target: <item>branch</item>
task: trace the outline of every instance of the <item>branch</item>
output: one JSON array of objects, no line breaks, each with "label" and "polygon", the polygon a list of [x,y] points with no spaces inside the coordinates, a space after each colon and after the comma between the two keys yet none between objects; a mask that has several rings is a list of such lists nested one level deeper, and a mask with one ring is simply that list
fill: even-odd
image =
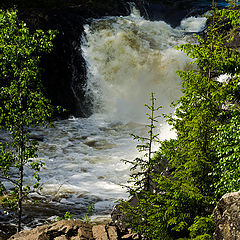
[{"label": "branch", "polygon": [[1,179],[7,180],[11,182],[19,187],[19,183],[15,180],[11,179],[10,177],[4,176],[0,176]]}]

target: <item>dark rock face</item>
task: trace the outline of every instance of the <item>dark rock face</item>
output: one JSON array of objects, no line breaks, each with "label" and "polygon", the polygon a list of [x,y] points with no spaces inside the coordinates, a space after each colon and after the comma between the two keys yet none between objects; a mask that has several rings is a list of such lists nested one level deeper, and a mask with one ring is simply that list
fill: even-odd
[{"label": "dark rock face", "polygon": [[[176,1],[172,0],[150,0],[149,7],[149,15],[151,20],[162,20],[166,22],[172,26],[173,27],[179,26],[182,19],[187,17],[194,16],[202,15],[202,14],[211,9],[211,7],[212,1],[210,0],[180,0]],[[225,1],[218,1],[218,4],[220,4]]]},{"label": "dark rock face", "polygon": [[[59,32],[54,42],[54,48],[52,53],[42,56],[41,67],[43,68],[42,79],[46,92],[47,97],[51,100],[53,105],[57,105],[61,106],[67,110],[65,115],[67,116],[71,114],[77,116],[86,117],[91,114],[91,107],[84,97],[84,88],[86,77],[86,73],[85,62],[81,53],[81,41],[83,30],[83,25],[90,22],[90,18],[97,18],[109,15],[115,16],[122,15],[128,15],[130,12],[130,6],[126,1],[120,0],[115,0],[113,6],[104,5],[88,7],[80,5],[61,9],[20,9],[19,12],[20,18],[24,20],[32,31],[39,29],[47,30],[51,29]],[[144,0],[132,0],[140,10],[143,15],[146,15]]]},{"label": "dark rock face", "polygon": [[[68,10],[57,10],[35,9],[25,9],[20,11],[20,16],[27,24],[31,30],[42,29],[46,31],[50,29],[58,30],[58,34],[54,42],[54,50],[49,54],[43,55],[41,60],[42,74],[42,79],[44,87],[45,88],[47,97],[51,100],[53,105],[57,106],[57,105],[61,106],[67,110],[67,114],[74,114],[82,116],[88,114],[78,106],[84,99],[84,95],[80,86],[84,84],[85,78],[85,64],[80,52],[81,36],[83,29],[83,25],[85,21],[80,12],[79,13],[75,13]],[[77,98],[79,95],[80,99]]]},{"label": "dark rock face", "polygon": [[223,196],[220,200],[213,212],[214,219],[216,226],[216,230],[214,234],[214,240],[236,240],[240,239],[240,192],[234,192],[232,193],[228,193]]}]

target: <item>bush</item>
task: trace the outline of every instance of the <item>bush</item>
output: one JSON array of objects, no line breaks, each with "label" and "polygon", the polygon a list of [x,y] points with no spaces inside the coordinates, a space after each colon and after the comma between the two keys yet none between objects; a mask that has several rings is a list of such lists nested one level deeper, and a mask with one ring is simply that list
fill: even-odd
[{"label": "bush", "polygon": [[239,110],[232,110],[230,118],[225,124],[220,125],[217,129],[217,133],[214,139],[213,146],[215,149],[217,156],[219,160],[217,164],[214,166],[213,175],[216,180],[214,183],[215,189],[216,194],[219,198],[226,193],[231,192],[239,191],[240,189],[240,129],[240,114]]}]

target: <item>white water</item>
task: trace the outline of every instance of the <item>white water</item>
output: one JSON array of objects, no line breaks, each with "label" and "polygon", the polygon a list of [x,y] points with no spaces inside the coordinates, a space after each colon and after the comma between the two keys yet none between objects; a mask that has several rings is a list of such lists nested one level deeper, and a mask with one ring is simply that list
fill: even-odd
[{"label": "white water", "polygon": [[[132,15],[125,17],[110,17],[98,20],[93,20],[91,26],[85,25],[85,36],[83,40],[82,49],[88,68],[88,78],[86,88],[87,96],[91,99],[94,109],[94,114],[88,118],[71,118],[67,120],[55,122],[55,128],[45,129],[36,129],[34,134],[44,136],[44,141],[40,145],[39,158],[46,162],[41,174],[43,186],[42,194],[51,195],[51,199],[63,205],[68,210],[72,208],[86,208],[91,201],[95,202],[96,215],[108,215],[116,200],[127,197],[126,189],[119,186],[126,183],[129,176],[129,165],[124,164],[121,159],[133,160],[137,155],[136,144],[130,136],[130,132],[140,135],[144,134],[144,124],[146,124],[144,103],[149,103],[149,92],[154,91],[158,100],[158,105],[164,106],[163,112],[168,114],[170,102],[177,99],[180,95],[180,85],[181,79],[176,75],[176,70],[186,70],[190,68],[189,64],[190,60],[182,53],[172,48],[177,45],[192,40],[192,36],[183,34],[187,32],[196,32],[201,30],[205,24],[205,20],[201,18],[193,18],[185,20],[180,27],[174,29],[163,21],[152,22],[141,18],[137,10],[133,9]],[[174,133],[169,131],[169,127],[163,123],[159,128],[162,139],[174,137]]]}]

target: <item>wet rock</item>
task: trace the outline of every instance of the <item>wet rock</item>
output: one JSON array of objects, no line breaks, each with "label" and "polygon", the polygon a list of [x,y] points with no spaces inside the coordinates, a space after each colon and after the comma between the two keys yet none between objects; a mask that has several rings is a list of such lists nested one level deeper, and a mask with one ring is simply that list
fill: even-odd
[{"label": "wet rock", "polygon": [[[182,19],[192,16],[198,16],[212,9],[211,8],[212,3],[210,0],[202,1],[193,1],[177,0],[179,1],[168,0],[162,1],[164,0],[150,0],[149,3],[149,9],[148,11],[150,19],[156,21],[162,20],[164,21],[171,25],[172,27],[176,27],[180,25]],[[172,14],[173,12],[178,14]]]},{"label": "wet rock", "polygon": [[40,135],[32,134],[28,137],[31,139],[39,142],[43,142],[44,140],[44,135],[42,135],[38,134]]},{"label": "wet rock", "polygon": [[240,239],[240,192],[234,192],[232,193],[228,193],[223,196],[218,203],[213,213],[214,219],[216,225],[216,229],[214,235],[214,240],[233,240]]}]

